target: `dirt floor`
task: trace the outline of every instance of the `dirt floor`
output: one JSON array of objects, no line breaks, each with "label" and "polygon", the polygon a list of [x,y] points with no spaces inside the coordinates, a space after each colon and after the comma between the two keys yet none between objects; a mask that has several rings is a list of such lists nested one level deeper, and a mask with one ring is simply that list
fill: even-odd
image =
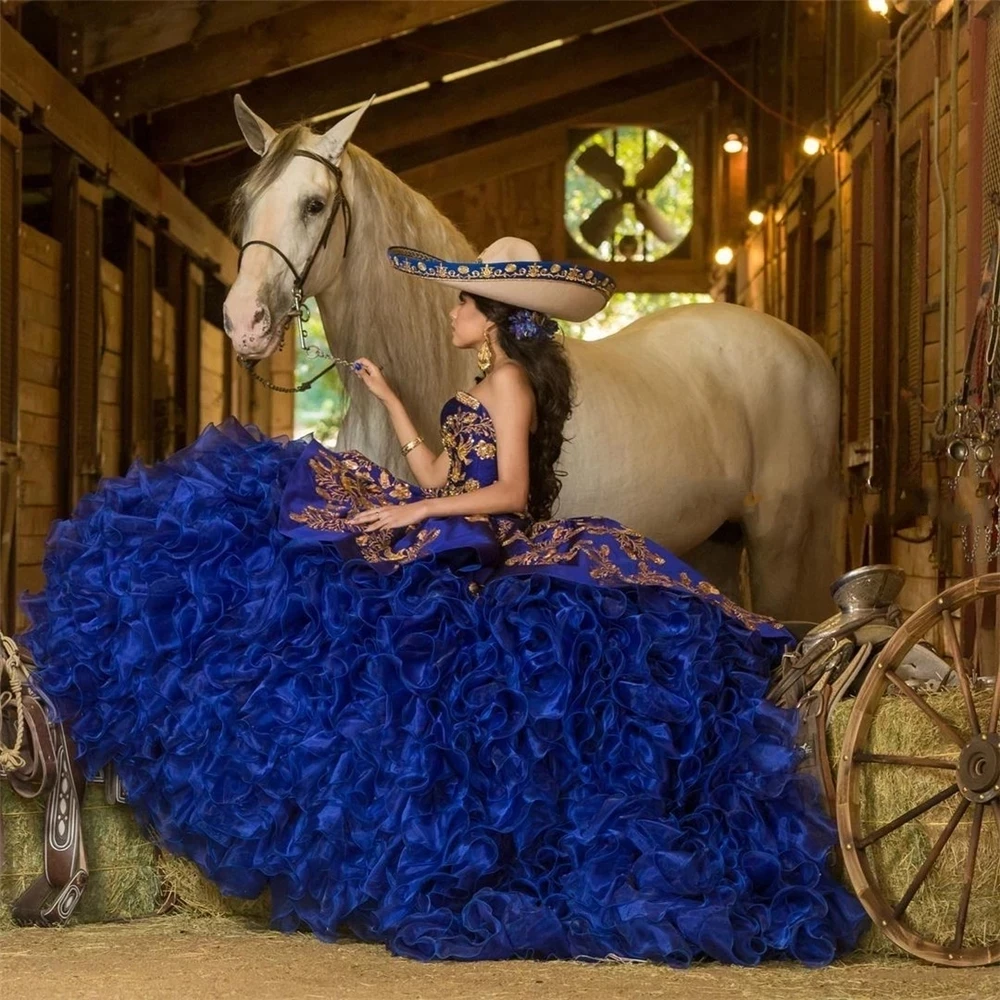
[{"label": "dirt floor", "polygon": [[172,916],[115,924],[95,924],[56,929],[21,929],[0,933],[0,999],[5,1000],[63,1000],[188,1000],[238,998],[245,1000],[389,1000],[399,997],[408,1000],[512,1000],[528,996],[572,1000],[614,1000],[618,998],[793,1000],[999,1000],[1000,968],[961,970],[935,968],[913,960],[857,958],[816,971],[785,963],[744,970],[706,963],[684,972],[647,964],[562,962],[424,963],[393,957],[381,946],[349,942],[325,944],[306,934],[286,935],[260,929],[236,918],[191,918]]}]

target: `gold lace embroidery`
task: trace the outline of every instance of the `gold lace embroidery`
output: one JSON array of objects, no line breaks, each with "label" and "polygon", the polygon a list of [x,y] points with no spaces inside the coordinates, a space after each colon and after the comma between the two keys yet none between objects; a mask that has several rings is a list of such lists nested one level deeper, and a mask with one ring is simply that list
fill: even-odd
[{"label": "gold lace embroidery", "polygon": [[[445,486],[439,489],[423,489],[396,478],[359,452],[320,452],[309,462],[317,497],[324,503],[307,505],[302,511],[289,514],[292,520],[315,530],[350,534],[356,528],[348,522],[354,514],[392,501],[406,503],[429,497],[447,496],[481,489],[480,481],[466,474],[474,455],[481,459],[495,458],[494,430],[489,414],[476,397],[462,391],[456,395],[474,409],[458,409],[447,417],[442,426],[442,443],[452,458]],[[393,549],[393,539],[401,529],[386,529],[361,533],[353,536],[361,554],[369,562],[408,562],[418,557],[427,546],[439,536],[440,529],[416,529],[411,542],[398,549]]]},{"label": "gold lace embroidery", "polygon": [[[465,521],[492,523],[504,552],[502,567],[540,567],[580,562],[594,583],[676,587],[716,601],[722,610],[752,630],[763,624],[780,627],[775,620],[745,610],[706,581],[695,583],[686,572],[673,576],[663,571],[664,558],[649,548],[648,539],[636,530],[617,524],[600,524],[595,518],[530,522],[523,516],[466,515]],[[321,452],[310,461],[317,495],[324,502],[291,514],[292,520],[320,531],[352,532],[348,518],[359,511],[382,505],[392,499],[405,503],[427,497],[452,495],[481,488],[481,483],[465,474],[474,456],[488,459],[496,456],[495,433],[489,413],[477,398],[460,390],[457,396],[473,409],[459,409],[447,417],[442,426],[442,440],[452,459],[445,487],[427,491],[397,479],[358,452],[333,453]],[[441,534],[439,529],[415,528],[400,537],[398,529],[366,532],[353,536],[361,554],[368,562],[407,563],[417,558]],[[623,568],[616,564],[611,553],[617,550],[631,564]],[[394,550],[393,536],[408,542]],[[522,543],[527,551],[511,552],[516,543]]]},{"label": "gold lace embroidery", "polygon": [[459,390],[456,394],[456,398],[475,408],[479,409],[482,408],[485,413],[485,408],[481,400],[477,397],[463,390]]},{"label": "gold lace embroidery", "polygon": [[[727,597],[707,581],[696,582],[684,571],[676,577],[653,568],[665,564],[663,557],[651,550],[645,536],[631,528],[583,522],[553,520],[536,522],[522,529],[513,521],[505,518],[498,527],[504,553],[503,566],[540,566],[572,563],[581,557],[589,561],[588,575],[597,582],[608,584],[631,584],[680,588],[703,597],[712,597],[724,611],[751,629],[766,624],[781,628],[780,623],[768,617],[752,613]],[[620,547],[622,554],[635,565],[631,572],[612,561],[610,544],[599,544],[598,537],[603,535],[610,538]],[[529,547],[527,551],[515,554],[505,551],[516,542],[521,542]]]},{"label": "gold lace embroidery", "polygon": [[[325,501],[326,505],[311,505],[290,514],[291,519],[315,530],[350,533],[355,527],[347,519],[357,512],[382,505],[387,497],[392,497],[403,503],[418,499],[417,488],[393,477],[384,470],[375,471],[375,464],[357,452],[343,453],[320,453],[310,461],[317,495]],[[365,532],[354,536],[359,552],[366,561],[400,563],[412,561],[440,534],[440,529],[418,529],[411,542],[398,549],[393,548],[393,529],[387,529]]]},{"label": "gold lace embroidery", "polygon": [[473,408],[468,410],[460,409],[448,416],[442,427],[442,443],[451,456],[450,464],[443,495],[452,495],[482,488],[478,480],[467,476],[467,469],[472,463],[472,455],[484,460],[496,458],[495,430],[489,413],[477,398],[459,389],[456,398]]}]

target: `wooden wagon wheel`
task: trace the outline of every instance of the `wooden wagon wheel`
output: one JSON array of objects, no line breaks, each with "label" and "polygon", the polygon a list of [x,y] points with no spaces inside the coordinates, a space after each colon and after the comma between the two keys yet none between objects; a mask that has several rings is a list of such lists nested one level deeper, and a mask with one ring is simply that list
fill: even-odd
[{"label": "wooden wagon wheel", "polygon": [[[1000,573],[992,573],[957,584],[920,608],[896,631],[877,658],[862,687],[850,717],[839,762],[837,789],[837,819],[841,850],[850,881],[866,911],[889,939],[912,955],[937,964],[966,967],[1000,962],[1000,936],[980,947],[963,945],[984,821],[995,822],[1000,838],[1000,737],[997,730],[1000,713],[1000,683],[994,686],[987,717],[977,713],[973,671],[962,655],[952,613],[968,604],[1000,594]],[[964,869],[954,908],[954,925],[942,941],[930,940],[906,924],[906,911],[936,865],[952,834],[971,809]],[[954,810],[901,897],[892,901],[872,865],[871,851],[880,840],[941,804]],[[906,653],[933,628],[939,625],[952,670],[956,673],[965,715],[964,725],[956,726],[895,674]],[[863,769],[869,765],[903,767],[941,776],[941,789],[875,829],[865,829],[860,789]],[[931,722],[953,753],[935,756],[901,755],[866,751],[879,705],[886,694],[905,697]]]}]

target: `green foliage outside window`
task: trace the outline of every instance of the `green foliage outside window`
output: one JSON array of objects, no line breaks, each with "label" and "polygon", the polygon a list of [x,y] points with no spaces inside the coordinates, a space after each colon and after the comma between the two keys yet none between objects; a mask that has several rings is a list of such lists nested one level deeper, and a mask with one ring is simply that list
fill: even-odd
[{"label": "green foliage outside window", "polygon": [[[311,432],[318,440],[329,445],[334,444],[341,423],[347,410],[348,400],[339,369],[335,368],[325,375],[306,391],[295,396],[295,410],[294,433],[297,438]],[[296,355],[295,376],[296,384],[301,384],[326,366],[327,362],[304,357],[299,346],[297,330],[292,326],[287,335],[296,337]],[[308,305],[311,316],[305,325],[307,342],[325,351],[329,351],[316,301],[310,298]]]},{"label": "green foliage outside window", "polygon": [[700,302],[712,302],[711,296],[698,293],[661,293],[624,292],[613,295],[606,307],[594,317],[582,323],[561,323],[567,337],[586,340],[598,340],[613,334],[643,316],[661,309]]}]

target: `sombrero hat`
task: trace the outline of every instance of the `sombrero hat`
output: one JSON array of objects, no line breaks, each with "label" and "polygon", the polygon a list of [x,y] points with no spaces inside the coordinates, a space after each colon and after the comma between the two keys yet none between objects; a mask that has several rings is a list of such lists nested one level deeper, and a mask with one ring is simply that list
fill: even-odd
[{"label": "sombrero hat", "polygon": [[387,251],[390,262],[400,271],[511,305],[540,312],[552,317],[577,322],[588,319],[604,307],[615,288],[615,282],[611,277],[597,270],[564,262],[542,260],[533,244],[515,237],[503,237],[486,248],[477,260],[455,262],[442,259],[412,248],[393,246]]}]

